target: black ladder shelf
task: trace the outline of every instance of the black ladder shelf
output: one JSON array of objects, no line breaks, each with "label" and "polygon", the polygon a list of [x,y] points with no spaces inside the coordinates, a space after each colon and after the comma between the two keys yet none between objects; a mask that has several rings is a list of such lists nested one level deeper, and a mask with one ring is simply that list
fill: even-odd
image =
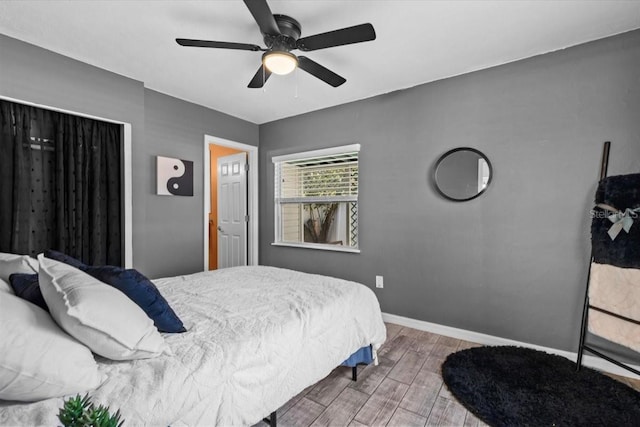
[{"label": "black ladder shelf", "polygon": [[[594,259],[593,252],[593,244],[592,249],[587,277],[584,303],[578,353],[576,365],[576,370],[579,371],[582,364],[583,353],[585,350],[605,360],[631,372],[640,376],[640,371],[601,352],[586,344],[586,335],[588,327],[588,314],[590,309],[596,310],[623,320],[640,325],[640,322],[618,314],[593,306],[589,302],[589,290],[591,267]],[[608,164],[610,147],[610,141],[604,142],[601,165],[600,176],[600,181],[607,177]]]}]

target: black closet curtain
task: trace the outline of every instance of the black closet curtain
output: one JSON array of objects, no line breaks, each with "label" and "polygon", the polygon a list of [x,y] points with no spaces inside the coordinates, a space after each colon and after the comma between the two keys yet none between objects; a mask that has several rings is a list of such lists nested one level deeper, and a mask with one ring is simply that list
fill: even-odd
[{"label": "black closet curtain", "polygon": [[0,184],[0,252],[7,252],[36,255],[46,249],[59,250],[92,265],[122,265],[122,241],[121,162],[120,158],[121,132],[118,125],[0,100],[0,173],[2,177]]}]

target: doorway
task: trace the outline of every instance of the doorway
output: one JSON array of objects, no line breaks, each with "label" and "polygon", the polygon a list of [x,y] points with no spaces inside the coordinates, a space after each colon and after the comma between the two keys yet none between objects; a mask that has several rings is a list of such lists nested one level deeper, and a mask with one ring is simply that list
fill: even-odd
[{"label": "doorway", "polygon": [[[209,260],[208,269],[211,270],[217,269],[219,265],[219,257],[218,246],[220,242],[218,238],[220,233],[222,219],[219,211],[225,207],[226,200],[220,201],[221,196],[218,192],[220,177],[220,172],[218,166],[219,159],[232,155],[243,154],[247,153],[231,147],[227,147],[214,144],[209,144],[210,165],[212,169],[210,175],[210,202],[209,221],[208,225],[209,231]],[[226,267],[224,261],[219,267]],[[223,255],[222,259],[227,259]]]},{"label": "doorway", "polygon": [[247,218],[246,226],[247,234],[246,265],[257,265],[258,255],[258,217],[257,210],[258,202],[257,147],[207,135],[205,135],[204,142],[204,222],[204,270],[211,270],[224,267],[226,263],[219,264],[219,243],[220,233],[217,228],[221,225],[218,216],[218,203],[221,196],[218,192],[218,159],[241,153],[246,156],[248,168],[246,172],[247,198]]}]

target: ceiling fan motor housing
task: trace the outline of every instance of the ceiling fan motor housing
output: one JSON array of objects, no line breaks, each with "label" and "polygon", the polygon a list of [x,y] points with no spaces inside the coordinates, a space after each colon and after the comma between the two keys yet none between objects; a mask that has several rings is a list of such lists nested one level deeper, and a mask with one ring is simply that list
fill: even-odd
[{"label": "ceiling fan motor housing", "polygon": [[301,34],[301,26],[298,21],[293,18],[286,15],[276,14],[273,15],[281,34],[276,36],[265,34],[264,37],[264,41],[269,50],[287,51],[287,52],[296,48],[296,42]]}]

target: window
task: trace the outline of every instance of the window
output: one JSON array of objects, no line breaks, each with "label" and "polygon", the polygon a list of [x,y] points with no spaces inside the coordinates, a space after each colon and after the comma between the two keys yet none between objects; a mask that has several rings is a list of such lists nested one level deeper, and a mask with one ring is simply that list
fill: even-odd
[{"label": "window", "polygon": [[358,164],[359,144],[273,157],[275,176],[275,244],[354,252],[358,252]]}]

